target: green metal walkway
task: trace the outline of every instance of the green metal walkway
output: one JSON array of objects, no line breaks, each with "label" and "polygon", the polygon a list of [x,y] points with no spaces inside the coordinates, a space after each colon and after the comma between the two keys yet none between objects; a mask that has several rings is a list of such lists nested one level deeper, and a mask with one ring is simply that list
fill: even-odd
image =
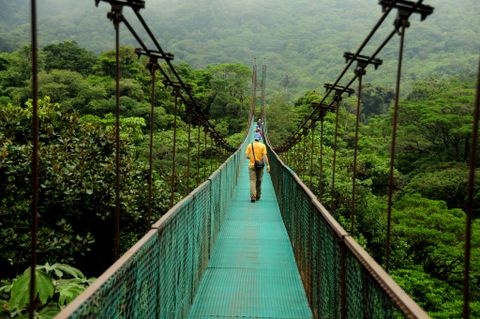
[{"label": "green metal walkway", "polygon": [[295,261],[289,238],[281,217],[270,175],[265,171],[262,187],[262,199],[254,203],[250,202],[247,163],[246,159],[241,168],[239,180],[219,236],[213,249],[211,258],[202,279],[189,315],[189,319],[209,318],[313,318]]}]

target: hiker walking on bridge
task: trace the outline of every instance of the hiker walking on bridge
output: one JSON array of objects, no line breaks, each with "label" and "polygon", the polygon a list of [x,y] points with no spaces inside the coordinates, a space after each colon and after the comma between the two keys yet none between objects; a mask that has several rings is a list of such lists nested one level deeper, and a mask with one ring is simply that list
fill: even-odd
[{"label": "hiker walking on bridge", "polygon": [[267,171],[270,172],[270,168],[267,154],[266,145],[259,141],[263,138],[260,133],[254,133],[254,141],[247,146],[246,151],[246,158],[249,159],[249,168],[250,190],[250,194],[251,202],[255,202],[256,200],[260,200],[261,194],[261,185],[263,174],[264,166],[267,165]]}]

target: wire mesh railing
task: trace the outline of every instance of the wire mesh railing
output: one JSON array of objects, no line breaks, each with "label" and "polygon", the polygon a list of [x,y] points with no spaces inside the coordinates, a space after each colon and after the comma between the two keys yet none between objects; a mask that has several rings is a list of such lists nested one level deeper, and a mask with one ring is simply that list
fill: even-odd
[{"label": "wire mesh railing", "polygon": [[152,228],[146,235],[120,258],[85,291],[63,310],[56,318],[185,318],[189,311],[201,278],[207,266],[211,251],[220,230],[229,203],[238,180],[240,165],[243,161],[246,144],[250,139],[250,133],[238,150],[203,183],[166,213]]},{"label": "wire mesh railing", "polygon": [[308,300],[315,318],[429,318],[427,314],[422,310],[335,220],[293,171],[284,164],[269,146],[271,173],[272,180],[283,219],[290,238],[298,268],[300,272]]}]

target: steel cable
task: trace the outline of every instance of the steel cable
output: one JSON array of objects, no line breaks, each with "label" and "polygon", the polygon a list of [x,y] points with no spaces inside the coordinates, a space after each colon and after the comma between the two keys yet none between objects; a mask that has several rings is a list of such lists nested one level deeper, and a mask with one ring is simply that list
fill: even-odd
[{"label": "steel cable", "polygon": [[191,156],[191,125],[192,127],[191,121],[192,123],[191,116],[190,108],[187,104],[187,120],[188,124],[187,133],[188,137],[187,152],[187,169],[186,173],[187,187],[187,192],[190,192],[191,188],[190,183],[190,176]]},{"label": "steel cable", "polygon": [[151,95],[150,116],[149,120],[150,124],[149,156],[148,184],[148,192],[147,215],[147,227],[150,227],[150,222],[152,209],[153,193],[152,188],[153,176],[152,178],[153,172],[153,143],[154,121],[154,109],[156,97],[155,87],[156,79],[155,75],[157,63],[151,60],[147,67],[149,68],[151,76]]},{"label": "steel cable", "polygon": [[197,172],[196,177],[196,181],[197,187],[200,183],[200,156],[201,138],[200,125],[197,125],[197,149],[196,168]]},{"label": "steel cable", "polygon": [[464,301],[463,310],[463,318],[469,319],[470,315],[470,309],[469,305],[470,301],[470,274],[471,252],[472,228],[472,223],[474,218],[473,203],[475,184],[475,175],[477,159],[479,125],[480,113],[480,61],[479,63],[477,79],[476,99],[474,107],[474,114],[471,143],[470,148],[469,168],[466,210],[465,248],[464,259],[464,282],[463,297]]},{"label": "steel cable", "polygon": [[115,31],[115,104],[115,146],[116,144],[115,153],[115,228],[114,251],[115,259],[118,259],[120,255],[120,182],[120,99],[119,101],[120,93],[120,62],[119,57],[120,53],[119,44],[120,41],[119,36],[119,30],[121,18],[121,7],[115,9],[112,5],[112,15]]},{"label": "steel cable", "polygon": [[350,230],[352,237],[354,234],[355,224],[356,202],[356,185],[357,171],[358,167],[357,166],[358,144],[359,127],[360,113],[361,102],[362,90],[362,80],[363,76],[361,73],[358,77],[357,103],[356,112],[355,134],[354,143],[354,156],[353,163],[352,186],[352,194],[351,221],[351,230]]},{"label": "steel cable", "polygon": [[[394,7],[390,7],[385,10],[383,14],[380,18],[367,36],[354,54],[353,58],[349,61],[342,71],[333,84],[333,87],[337,85],[350,67],[353,63],[354,59],[358,56],[368,43],[378,29],[382,24],[393,8]],[[301,130],[303,128],[319,109],[320,108],[315,108],[299,127],[296,132],[292,134],[292,136],[297,135]],[[334,89],[328,89],[325,95],[320,103],[324,102],[333,90]],[[346,86],[347,89],[350,86]]]},{"label": "steel cable", "polygon": [[173,90],[174,98],[174,114],[173,131],[172,154],[172,158],[171,181],[171,191],[170,206],[173,206],[176,188],[176,149],[177,127],[177,118],[178,100],[180,88],[178,87],[174,87],[174,92]]},{"label": "steel cable", "polygon": [[331,202],[330,205],[331,209],[335,209],[336,207],[334,193],[335,195],[335,184],[336,164],[338,136],[339,116],[339,112],[341,99],[342,99],[340,95],[336,95],[336,102],[335,113],[336,111],[335,120],[335,126],[334,141],[333,150],[332,171],[331,185],[330,198]]},{"label": "steel cable", "polygon": [[319,194],[318,198],[321,203],[323,196],[323,158],[324,158],[323,154],[324,134],[324,119],[322,118],[320,122],[320,151],[319,162],[320,160],[319,167]]},{"label": "steel cable", "polygon": [[309,171],[310,179],[310,187],[312,190],[313,186],[313,166],[314,148],[314,139],[315,127],[312,127],[311,135],[312,135],[311,143],[310,158],[310,167]]},{"label": "steel cable", "polygon": [[31,0],[31,36],[32,44],[31,49],[32,67],[31,71],[32,77],[32,161],[31,165],[32,169],[32,190],[31,213],[32,222],[31,229],[31,262],[29,294],[29,318],[34,319],[36,288],[37,239],[37,237],[39,218],[39,189],[40,185],[39,174],[39,125],[38,102],[38,73],[37,36],[37,9],[36,0]]},{"label": "steel cable", "polygon": [[394,166],[396,146],[396,137],[398,121],[398,113],[400,94],[400,87],[401,75],[403,56],[404,44],[406,25],[408,21],[402,20],[400,39],[400,44],[398,60],[396,85],[392,129],[392,135],[390,157],[390,163],[388,185],[387,229],[386,240],[385,267],[385,269],[388,273],[390,264],[391,236],[391,216],[393,199]]}]

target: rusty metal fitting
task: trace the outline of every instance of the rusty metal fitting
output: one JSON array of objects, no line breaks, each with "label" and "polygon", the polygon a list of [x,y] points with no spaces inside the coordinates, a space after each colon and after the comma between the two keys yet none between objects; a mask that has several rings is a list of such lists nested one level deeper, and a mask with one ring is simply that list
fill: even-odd
[{"label": "rusty metal fitting", "polygon": [[334,99],[340,99],[341,101],[341,96],[343,93],[347,93],[349,97],[350,96],[356,92],[353,89],[338,85],[335,85],[327,83],[328,84],[324,84],[324,86],[327,92],[330,90],[334,90],[335,91],[335,95]]},{"label": "rusty metal fitting", "polygon": [[132,8],[135,10],[141,9],[145,8],[145,1],[143,0],[128,0],[124,1],[120,0],[95,0],[95,6],[96,4],[97,8],[100,1],[106,2],[114,6],[114,5],[124,7],[122,6],[127,6]]},{"label": "rusty metal fitting", "polygon": [[[377,69],[379,65],[380,65],[384,62],[380,59],[376,58],[371,58],[367,56],[361,55],[356,55],[352,53],[348,52],[344,52],[344,57],[347,63],[352,60],[358,61],[357,62],[357,67],[354,72],[361,72],[357,69],[362,68],[360,69],[365,69],[369,64],[373,64],[375,69]],[[364,75],[365,73],[361,74]]]},{"label": "rusty metal fitting", "polygon": [[150,50],[146,51],[140,48],[136,48],[135,51],[135,52],[139,58],[141,56],[143,55],[151,57],[150,58],[154,57],[158,59],[161,59],[166,61],[170,61],[174,60],[174,55],[170,53],[166,52],[162,52],[155,50]]}]

